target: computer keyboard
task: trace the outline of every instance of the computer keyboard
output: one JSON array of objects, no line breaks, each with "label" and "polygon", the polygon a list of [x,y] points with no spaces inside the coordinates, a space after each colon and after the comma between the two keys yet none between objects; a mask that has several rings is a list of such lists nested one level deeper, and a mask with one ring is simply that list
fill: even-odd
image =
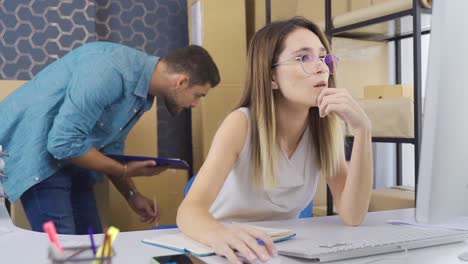
[{"label": "computer keyboard", "polygon": [[[358,239],[332,240],[322,242],[311,239],[301,238],[293,240],[278,245],[278,254],[310,259],[314,262],[326,262],[344,259],[381,254],[431,246],[464,241],[468,238],[468,232],[466,231],[425,228],[410,226],[400,226],[387,225],[375,227],[358,227],[354,230],[350,232],[353,237],[358,237]],[[349,234],[344,237],[350,238]]]}]

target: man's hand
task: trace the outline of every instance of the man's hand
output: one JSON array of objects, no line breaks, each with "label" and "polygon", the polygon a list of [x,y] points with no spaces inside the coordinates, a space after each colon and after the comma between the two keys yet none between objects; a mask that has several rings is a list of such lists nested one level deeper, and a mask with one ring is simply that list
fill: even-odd
[{"label": "man's hand", "polygon": [[128,197],[127,201],[130,206],[140,217],[140,221],[144,223],[153,223],[156,219],[159,223],[159,211],[153,201],[142,195],[138,192],[135,192],[132,196]]},{"label": "man's hand", "polygon": [[146,161],[135,161],[127,163],[127,171],[126,175],[127,177],[148,176],[152,176],[157,175],[163,172],[168,169],[168,165],[162,166],[155,166],[157,165],[156,161],[150,160]]}]

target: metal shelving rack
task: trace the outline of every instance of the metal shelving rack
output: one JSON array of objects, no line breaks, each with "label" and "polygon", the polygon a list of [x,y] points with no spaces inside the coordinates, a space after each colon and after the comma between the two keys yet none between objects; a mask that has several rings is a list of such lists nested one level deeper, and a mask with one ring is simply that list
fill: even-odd
[{"label": "metal shelving rack", "polygon": [[[382,143],[396,143],[397,179],[397,185],[402,185],[402,143],[409,143],[414,145],[415,177],[415,190],[417,190],[420,152],[422,121],[422,99],[421,56],[421,39],[422,35],[430,33],[430,29],[421,29],[421,17],[423,14],[430,15],[433,9],[423,7],[419,0],[413,0],[412,8],[407,10],[367,20],[346,26],[334,28],[332,24],[332,9],[331,0],[325,0],[325,32],[330,43],[333,37],[340,37],[364,40],[390,42],[395,41],[395,80],[396,84],[401,84],[401,40],[408,38],[413,38],[413,54],[414,96],[414,138],[384,138],[374,137],[371,141]],[[401,19],[407,16],[412,16],[412,32],[400,32],[396,31],[391,34],[362,34],[354,33],[351,31],[368,26],[375,25],[380,23],[394,21],[397,29],[399,28]],[[333,203],[331,193],[327,186],[327,215],[333,214]]]}]

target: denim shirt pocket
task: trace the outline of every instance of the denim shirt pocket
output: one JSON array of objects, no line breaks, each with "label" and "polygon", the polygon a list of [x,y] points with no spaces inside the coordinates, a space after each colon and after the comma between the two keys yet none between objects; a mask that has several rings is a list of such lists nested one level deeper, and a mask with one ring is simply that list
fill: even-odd
[{"label": "denim shirt pocket", "polygon": [[107,137],[111,135],[113,131],[112,128],[111,124],[109,124],[106,120],[100,119],[96,124],[93,129],[92,132],[95,136],[99,138],[103,137]]}]

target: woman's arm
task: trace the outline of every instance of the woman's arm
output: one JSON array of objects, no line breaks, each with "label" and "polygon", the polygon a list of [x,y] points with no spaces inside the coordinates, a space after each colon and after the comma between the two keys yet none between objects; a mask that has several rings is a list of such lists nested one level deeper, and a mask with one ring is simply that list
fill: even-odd
[{"label": "woman's arm", "polygon": [[334,202],[343,221],[349,225],[359,225],[364,219],[368,210],[372,190],[373,178],[373,170],[371,132],[371,125],[370,121],[365,113],[345,89],[332,88],[323,90],[318,99],[318,103],[321,116],[325,116],[332,112],[335,113],[349,125],[353,131],[354,139],[351,160],[348,168],[343,151],[340,155],[339,164],[337,175],[331,177],[327,177],[327,181],[333,196]]},{"label": "woman's arm", "polygon": [[209,209],[216,198],[224,183],[229,173],[238,159],[246,140],[248,127],[248,118],[240,111],[234,111],[223,122],[214,137],[210,150],[206,159],[194,181],[188,194],[178,209],[177,218],[177,224],[184,233],[190,237],[200,242],[213,248],[217,254],[226,256],[233,263],[240,263],[233,250],[236,249],[247,258],[252,261],[258,256],[262,258],[268,259],[268,253],[265,248],[258,245],[255,238],[259,238],[264,241],[271,254],[273,253],[273,244],[269,236],[257,230],[244,228],[234,229],[227,229],[209,213]]},{"label": "woman's arm", "polygon": [[344,153],[340,159],[338,172],[335,177],[328,177],[327,181],[333,196],[334,201],[340,216],[346,224],[354,226],[361,224],[367,213],[370,201],[373,180],[372,177],[373,173],[372,162],[372,147],[370,131],[364,131],[361,133],[355,134],[351,159],[349,167],[345,160]]}]

